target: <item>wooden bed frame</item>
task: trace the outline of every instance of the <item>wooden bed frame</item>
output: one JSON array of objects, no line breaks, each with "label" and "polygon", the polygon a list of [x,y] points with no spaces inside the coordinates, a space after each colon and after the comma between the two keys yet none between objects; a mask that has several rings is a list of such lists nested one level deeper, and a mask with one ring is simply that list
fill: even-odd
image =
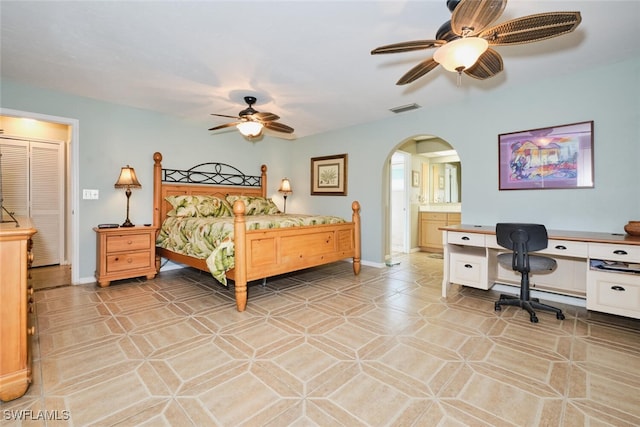
[{"label": "wooden bed frame", "polygon": [[[233,206],[234,224],[235,268],[226,272],[226,277],[234,281],[237,311],[244,311],[247,303],[247,282],[329,263],[352,257],[354,274],[359,274],[361,265],[360,226],[360,205],[356,200],[352,204],[352,221],[347,223],[262,230],[246,230],[245,205],[238,200]],[[164,198],[170,195],[211,195],[224,198],[228,194],[266,197],[267,187],[267,167],[262,164],[260,176],[249,176],[228,165],[219,163],[204,163],[187,170],[162,169],[162,154],[157,151],[154,155],[154,204],[153,225],[159,229],[168,212],[172,207]],[[156,271],[160,270],[160,257],[209,272],[205,259],[192,258],[156,246]]]}]

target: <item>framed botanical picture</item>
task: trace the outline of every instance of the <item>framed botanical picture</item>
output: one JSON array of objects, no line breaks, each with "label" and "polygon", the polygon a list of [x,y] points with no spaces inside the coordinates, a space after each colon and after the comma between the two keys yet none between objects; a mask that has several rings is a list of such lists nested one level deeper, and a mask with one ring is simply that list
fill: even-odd
[{"label": "framed botanical picture", "polygon": [[412,187],[419,187],[420,185],[420,173],[417,171],[412,171]]},{"label": "framed botanical picture", "polygon": [[347,196],[347,154],[336,155],[311,158],[311,195],[336,195]]},{"label": "framed botanical picture", "polygon": [[593,149],[593,121],[577,123],[529,130],[503,134],[498,135],[499,149],[499,190],[555,189],[589,188],[594,186]]}]

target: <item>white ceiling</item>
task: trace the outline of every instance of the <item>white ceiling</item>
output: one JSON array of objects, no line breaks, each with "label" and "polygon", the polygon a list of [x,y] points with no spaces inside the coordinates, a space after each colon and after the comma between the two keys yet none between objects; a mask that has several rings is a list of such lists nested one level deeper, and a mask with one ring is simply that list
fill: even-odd
[{"label": "white ceiling", "polygon": [[226,122],[209,113],[235,115],[246,106],[241,99],[248,94],[258,97],[255,109],[281,115],[280,121],[296,129],[294,136],[304,136],[392,116],[389,108],[415,103],[424,107],[459,101],[491,90],[523,84],[640,55],[640,43],[637,36],[640,1],[564,1],[511,0],[498,22],[534,13],[565,10],[580,10],[583,21],[574,33],[538,43],[495,48],[503,57],[506,71],[484,82],[463,76],[461,87],[456,87],[456,76],[440,67],[408,86],[395,86],[396,79],[434,51],[371,56],[369,51],[381,45],[416,39],[433,39],[439,26],[451,17],[444,0],[394,1],[82,1],[0,1],[1,46],[1,76],[20,83],[184,117],[202,124],[204,129]]}]

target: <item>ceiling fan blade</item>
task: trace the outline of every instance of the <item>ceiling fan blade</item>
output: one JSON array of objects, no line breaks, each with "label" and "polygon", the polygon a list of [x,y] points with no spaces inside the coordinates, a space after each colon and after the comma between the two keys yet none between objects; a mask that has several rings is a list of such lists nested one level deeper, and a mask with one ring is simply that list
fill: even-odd
[{"label": "ceiling fan blade", "polygon": [[435,68],[440,64],[432,58],[427,58],[429,59],[424,60],[410,70],[397,81],[396,85],[404,85],[410,83],[423,76]]},{"label": "ceiling fan blade", "polygon": [[278,120],[280,117],[275,114],[267,112],[260,112],[253,114],[252,117],[261,121],[265,121],[265,122]]},{"label": "ceiling fan blade", "polygon": [[527,43],[539,41],[562,35],[574,31],[581,21],[581,16],[580,12],[549,12],[547,13],[535,14],[511,20],[492,27],[481,32],[479,36],[486,39],[490,45],[511,45]]},{"label": "ceiling fan blade", "polygon": [[489,78],[503,71],[503,63],[502,58],[499,53],[489,47],[479,58],[477,62],[472,66],[464,70],[465,73],[471,77],[482,80]]},{"label": "ceiling fan blade", "polygon": [[217,126],[209,129],[209,131],[212,131],[221,129],[229,127],[235,126],[241,122],[232,122],[234,123],[229,123]]},{"label": "ceiling fan blade", "polygon": [[270,122],[272,121],[264,123],[265,128],[275,131],[285,133],[293,133],[294,129],[284,124],[276,122]]},{"label": "ceiling fan blade", "polygon": [[414,41],[410,41],[392,44],[381,46],[371,51],[371,55],[378,54],[399,53],[404,52],[427,49],[438,47],[446,43],[445,41],[441,40],[418,40]]},{"label": "ceiling fan blade", "polygon": [[213,116],[229,118],[235,119],[239,119],[241,118],[237,116],[233,116],[218,114],[212,114],[214,113],[210,114]]},{"label": "ceiling fan blade", "polygon": [[507,4],[507,0],[461,0],[455,8],[452,14],[451,23],[452,31],[459,35],[465,34],[465,29],[469,29],[468,35],[476,35],[489,25],[495,21],[502,13]]}]

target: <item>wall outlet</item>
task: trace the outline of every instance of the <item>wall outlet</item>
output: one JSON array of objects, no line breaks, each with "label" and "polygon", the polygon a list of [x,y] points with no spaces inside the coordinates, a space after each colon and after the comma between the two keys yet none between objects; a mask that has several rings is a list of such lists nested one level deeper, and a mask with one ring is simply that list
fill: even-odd
[{"label": "wall outlet", "polygon": [[83,189],[83,199],[88,200],[94,200],[99,199],[99,190],[95,189]]}]

